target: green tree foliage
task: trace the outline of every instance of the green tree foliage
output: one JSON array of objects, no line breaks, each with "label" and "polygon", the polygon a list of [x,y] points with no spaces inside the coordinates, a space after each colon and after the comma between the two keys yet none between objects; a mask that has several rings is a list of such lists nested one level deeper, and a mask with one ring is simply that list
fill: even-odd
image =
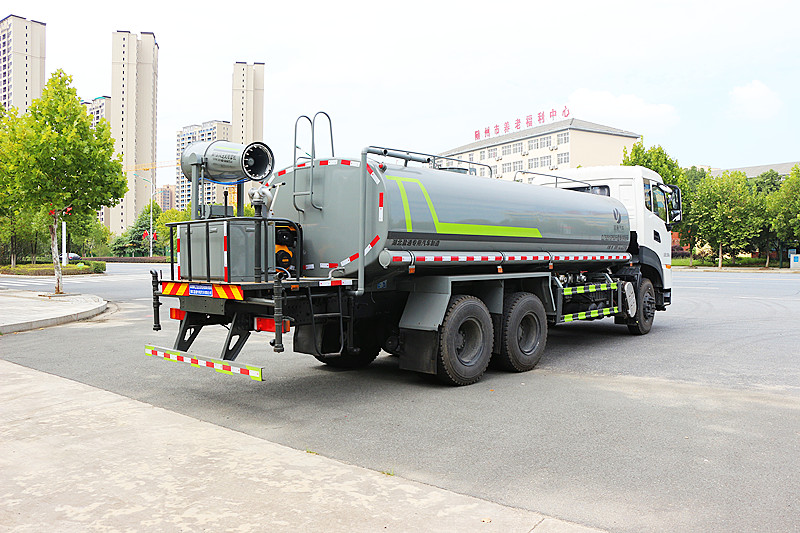
[{"label": "green tree foliage", "polygon": [[759,216],[758,222],[759,232],[754,237],[748,249],[759,252],[766,255],[765,264],[768,268],[770,259],[769,255],[772,249],[776,247],[778,243],[777,235],[772,227],[771,220],[767,207],[769,196],[776,193],[781,188],[782,177],[772,168],[749,181],[753,193],[756,206],[756,212]]},{"label": "green tree foliage", "polygon": [[[152,228],[156,231],[158,218],[162,213],[159,205],[152,201],[139,215],[134,224],[127,229],[123,234],[113,240],[110,246],[113,253],[118,256],[148,256],[150,251],[149,240],[151,234],[150,229],[150,210],[153,209]],[[158,239],[153,242],[154,253],[157,248]]]},{"label": "green tree foliage", "polygon": [[761,219],[761,215],[756,197],[748,184],[746,176],[741,172],[726,171],[719,177],[708,177],[699,184],[692,209],[692,214],[698,229],[698,236],[709,243],[718,253],[718,265],[721,269],[723,254],[728,253],[734,254],[744,249],[747,245],[759,232]]},{"label": "green tree foliage", "polygon": [[107,122],[103,121],[94,128],[71,83],[71,77],[59,69],[49,79],[40,98],[33,101],[27,113],[15,121],[9,138],[4,141],[3,152],[8,151],[10,161],[3,162],[3,171],[14,183],[22,205],[32,210],[44,209],[49,216],[48,227],[56,276],[55,293],[63,292],[61,270],[58,258],[57,242],[61,217],[68,213],[79,218],[94,214],[102,207],[115,205],[125,193],[127,186],[122,171],[120,157],[114,157],[114,142]]},{"label": "green tree foliage", "polygon": [[783,242],[794,243],[800,243],[800,165],[796,165],[792,169],[789,176],[782,182],[779,189],[767,198],[767,208],[772,228]]},{"label": "green tree foliage", "polygon": [[675,159],[671,158],[661,146],[654,146],[645,150],[642,139],[633,145],[629,155],[627,149],[623,147],[623,160],[622,164],[628,166],[642,166],[658,173],[666,183],[681,186],[681,182],[683,177],[683,170]]},{"label": "green tree foliage", "polygon": [[[159,216],[156,225],[155,225],[158,237],[159,249],[160,253],[169,254],[169,237],[170,231],[166,224],[172,222],[178,222],[190,220],[188,211],[181,211],[174,209],[162,212]],[[173,247],[175,247],[178,233],[176,229],[173,234]]]},{"label": "green tree foliage", "polygon": [[680,185],[682,197],[683,219],[681,223],[675,226],[675,230],[679,233],[681,244],[690,246],[690,266],[693,264],[695,247],[697,246],[699,239],[699,229],[697,221],[698,216],[695,212],[695,198],[700,184],[706,179],[708,175],[705,170],[692,166],[691,168],[683,170],[683,177]]}]

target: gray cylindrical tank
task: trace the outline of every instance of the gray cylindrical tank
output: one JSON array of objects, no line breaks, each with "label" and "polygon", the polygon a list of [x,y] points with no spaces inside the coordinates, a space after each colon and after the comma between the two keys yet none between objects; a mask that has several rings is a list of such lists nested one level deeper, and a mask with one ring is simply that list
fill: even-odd
[{"label": "gray cylindrical tank", "polygon": [[[612,252],[624,252],[628,247],[630,230],[627,211],[621,202],[604,196],[473,176],[422,167],[380,166],[375,162],[369,162],[371,173],[367,178],[366,233],[365,239],[367,268],[376,267],[379,253],[385,248],[393,251],[492,252]],[[329,266],[345,264],[345,275],[355,273],[355,258],[358,253],[358,202],[362,173],[357,161],[332,160],[315,166],[312,206],[309,181],[310,169],[304,168],[277,174],[290,190],[280,193],[275,205],[275,215],[297,220],[304,226],[304,263],[314,269],[308,274],[319,275]]]}]

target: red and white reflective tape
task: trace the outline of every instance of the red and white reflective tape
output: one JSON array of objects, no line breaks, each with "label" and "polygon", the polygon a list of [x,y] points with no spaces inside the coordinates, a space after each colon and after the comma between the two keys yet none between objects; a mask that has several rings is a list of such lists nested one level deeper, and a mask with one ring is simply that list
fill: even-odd
[{"label": "red and white reflective tape", "polygon": [[380,183],[379,179],[368,163],[367,166],[367,170],[371,178],[372,178],[376,185],[379,185]]},{"label": "red and white reflective tape", "polygon": [[456,254],[444,255],[422,254],[412,253],[415,263],[438,263],[465,262],[469,263],[478,262],[484,263],[493,262],[502,262],[503,258],[501,254],[473,255],[454,255]]},{"label": "red and white reflective tape", "polygon": [[181,265],[180,256],[180,236],[177,237],[177,241],[176,250],[177,248],[176,257],[178,266],[177,267],[177,275],[178,279],[181,279],[180,270],[180,263]]},{"label": "red and white reflective tape", "polygon": [[352,279],[342,278],[344,279],[335,279],[320,281],[318,286],[351,286],[353,281]]},{"label": "red and white reflective tape", "polygon": [[340,265],[337,263],[320,263],[320,268],[325,269],[332,268],[336,268]]},{"label": "red and white reflective tape", "polygon": [[384,218],[384,193],[380,192],[382,193],[379,193],[378,212],[378,220],[379,222],[383,222]]},{"label": "red and white reflective tape", "polygon": [[504,253],[505,262],[515,262],[550,261],[550,254],[537,255],[517,254],[508,254]]},{"label": "red and white reflective tape", "polygon": [[344,267],[345,266],[359,257],[359,253],[356,253],[345,259],[340,262],[340,265]]},{"label": "red and white reflective tape", "polygon": [[[317,160],[317,164],[320,166],[330,166],[339,164],[347,166],[360,167],[360,162],[358,161],[343,160],[331,159],[326,160]],[[294,170],[295,167],[288,167],[284,169],[277,172],[276,176],[279,177],[284,175]],[[311,162],[303,162],[305,163],[298,164],[296,168],[306,168],[311,166]]]},{"label": "red and white reflective tape", "polygon": [[236,374],[248,376],[253,380],[262,381],[263,372],[263,368],[246,365],[229,361],[223,361],[189,354],[184,352],[176,351],[170,351],[151,346],[145,346],[145,354],[149,356],[154,356],[173,361],[187,363],[197,367],[211,368],[219,372],[229,374]]},{"label": "red and white reflective tape", "polygon": [[380,239],[380,238],[377,234],[373,239],[367,246],[364,251],[365,256],[370,252]]},{"label": "red and white reflective tape", "polygon": [[626,261],[630,259],[630,255],[626,253],[624,254],[587,254],[566,253],[562,254],[553,254],[552,259],[554,261]]},{"label": "red and white reflective tape", "polygon": [[229,282],[228,269],[228,224],[223,222],[223,265],[224,281]]},{"label": "red and white reflective tape", "polygon": [[312,264],[308,264],[304,265],[304,270],[312,270],[316,267],[315,266],[312,262]]}]

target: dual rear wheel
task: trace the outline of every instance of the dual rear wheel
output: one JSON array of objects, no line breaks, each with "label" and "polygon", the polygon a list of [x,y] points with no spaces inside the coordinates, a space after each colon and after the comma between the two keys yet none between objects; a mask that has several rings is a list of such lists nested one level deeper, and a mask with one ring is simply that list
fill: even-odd
[{"label": "dual rear wheel", "polygon": [[[459,295],[452,297],[439,334],[439,343],[437,373],[438,378],[445,383],[455,385],[467,385],[477,382],[483,375],[491,360],[494,342],[494,330],[490,313],[484,303],[475,296]],[[494,356],[498,366],[506,370],[520,372],[530,370],[538,363],[546,343],[547,325],[544,307],[538,297],[531,293],[519,292],[507,297],[504,306],[500,336],[501,343],[499,351]]]}]

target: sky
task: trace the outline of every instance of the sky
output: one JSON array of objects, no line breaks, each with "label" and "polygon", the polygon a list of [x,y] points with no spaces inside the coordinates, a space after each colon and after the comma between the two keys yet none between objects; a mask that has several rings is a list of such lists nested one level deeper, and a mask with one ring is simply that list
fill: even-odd
[{"label": "sky", "polygon": [[[231,120],[231,74],[236,61],[265,63],[264,141],[274,150],[277,169],[291,165],[295,119],[324,110],[332,117],[335,155],[356,158],[367,144],[435,154],[475,141],[475,132],[520,119],[555,110],[568,116],[639,133],[647,146],[661,145],[681,166],[704,165],[723,169],[800,160],[800,31],[800,1],[528,1],[456,2],[407,0],[402,2],[322,1],[200,2],[82,2],[11,0],[3,3],[7,13],[46,23],[46,71],[61,69],[70,75],[82,99],[111,94],[111,36],[114,31],[153,32],[159,45],[157,161],[174,161],[176,132],[184,126],[210,120]],[[298,132],[298,145],[310,152],[310,133],[307,127]],[[162,168],[157,184],[175,183],[174,169]],[[323,133],[317,138],[317,153],[327,157],[329,142]]]}]

